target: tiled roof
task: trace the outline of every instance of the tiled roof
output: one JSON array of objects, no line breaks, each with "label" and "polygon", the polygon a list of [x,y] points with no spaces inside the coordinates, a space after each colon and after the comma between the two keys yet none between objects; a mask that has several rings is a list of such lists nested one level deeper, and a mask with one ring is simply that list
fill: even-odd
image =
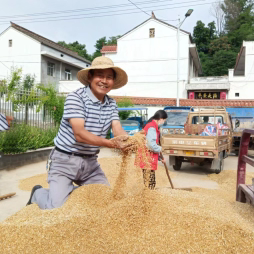
[{"label": "tiled roof", "polygon": [[[235,107],[254,107],[254,100],[196,100],[184,99],[180,99],[180,106],[214,106]],[[112,97],[117,101],[118,101],[124,98],[127,98],[131,100],[133,104],[138,105],[144,105],[163,106],[175,106],[176,104],[176,99],[174,98],[162,98],[142,97],[135,97],[115,96],[110,96]]]},{"label": "tiled roof", "polygon": [[105,45],[105,47],[104,45],[100,51],[101,53],[116,52],[117,52],[117,45]]},{"label": "tiled roof", "polygon": [[91,62],[82,57],[78,55],[78,53],[68,49],[62,46],[57,43],[39,35],[27,29],[16,24],[12,22],[11,23],[11,27],[12,27],[17,30],[40,42],[45,45],[55,49],[78,59],[87,63],[91,63]]}]

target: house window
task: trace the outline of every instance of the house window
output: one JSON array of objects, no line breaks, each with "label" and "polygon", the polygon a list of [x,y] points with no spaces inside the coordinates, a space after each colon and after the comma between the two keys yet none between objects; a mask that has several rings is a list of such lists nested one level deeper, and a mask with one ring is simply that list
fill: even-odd
[{"label": "house window", "polygon": [[235,93],[235,97],[239,97],[239,93]]},{"label": "house window", "polygon": [[71,70],[67,69],[65,69],[65,80],[72,80],[72,75]]},{"label": "house window", "polygon": [[48,76],[52,76],[53,78],[55,71],[55,64],[53,63],[48,62],[47,69],[47,74]]},{"label": "house window", "polygon": [[149,32],[149,36],[150,38],[154,38],[155,36],[155,29],[154,28],[150,28]]},{"label": "house window", "polygon": [[9,40],[9,47],[12,47],[12,40]]}]

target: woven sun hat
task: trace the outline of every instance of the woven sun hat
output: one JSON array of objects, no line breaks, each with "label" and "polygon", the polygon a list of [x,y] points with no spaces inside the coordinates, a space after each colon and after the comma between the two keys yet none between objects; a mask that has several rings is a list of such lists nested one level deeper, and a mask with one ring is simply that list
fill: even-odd
[{"label": "woven sun hat", "polygon": [[125,71],[118,67],[114,66],[114,64],[112,60],[104,56],[101,56],[94,59],[91,66],[85,69],[80,70],[77,74],[77,77],[80,82],[86,86],[90,84],[88,80],[88,76],[89,70],[102,69],[106,69],[110,68],[114,70],[116,74],[115,80],[114,81],[114,85],[112,89],[117,89],[126,85],[128,81],[128,77]]}]

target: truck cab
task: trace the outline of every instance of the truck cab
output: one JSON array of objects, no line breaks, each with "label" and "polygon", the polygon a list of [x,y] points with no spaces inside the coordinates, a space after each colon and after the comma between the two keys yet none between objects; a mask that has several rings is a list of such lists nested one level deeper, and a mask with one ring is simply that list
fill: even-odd
[{"label": "truck cab", "polygon": [[186,122],[186,120],[190,111],[192,111],[194,110],[190,107],[182,107],[168,106],[163,109],[167,112],[168,117],[164,124],[161,128],[161,134],[163,135],[167,134],[171,134],[175,133],[178,134],[183,134],[184,132],[184,125]]}]

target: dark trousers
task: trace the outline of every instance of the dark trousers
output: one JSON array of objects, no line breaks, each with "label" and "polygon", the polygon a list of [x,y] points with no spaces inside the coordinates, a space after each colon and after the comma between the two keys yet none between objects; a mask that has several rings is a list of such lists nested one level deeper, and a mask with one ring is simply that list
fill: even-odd
[{"label": "dark trousers", "polygon": [[152,190],[155,189],[156,184],[155,171],[156,170],[152,170],[142,169],[143,171],[143,177],[145,186]]}]

